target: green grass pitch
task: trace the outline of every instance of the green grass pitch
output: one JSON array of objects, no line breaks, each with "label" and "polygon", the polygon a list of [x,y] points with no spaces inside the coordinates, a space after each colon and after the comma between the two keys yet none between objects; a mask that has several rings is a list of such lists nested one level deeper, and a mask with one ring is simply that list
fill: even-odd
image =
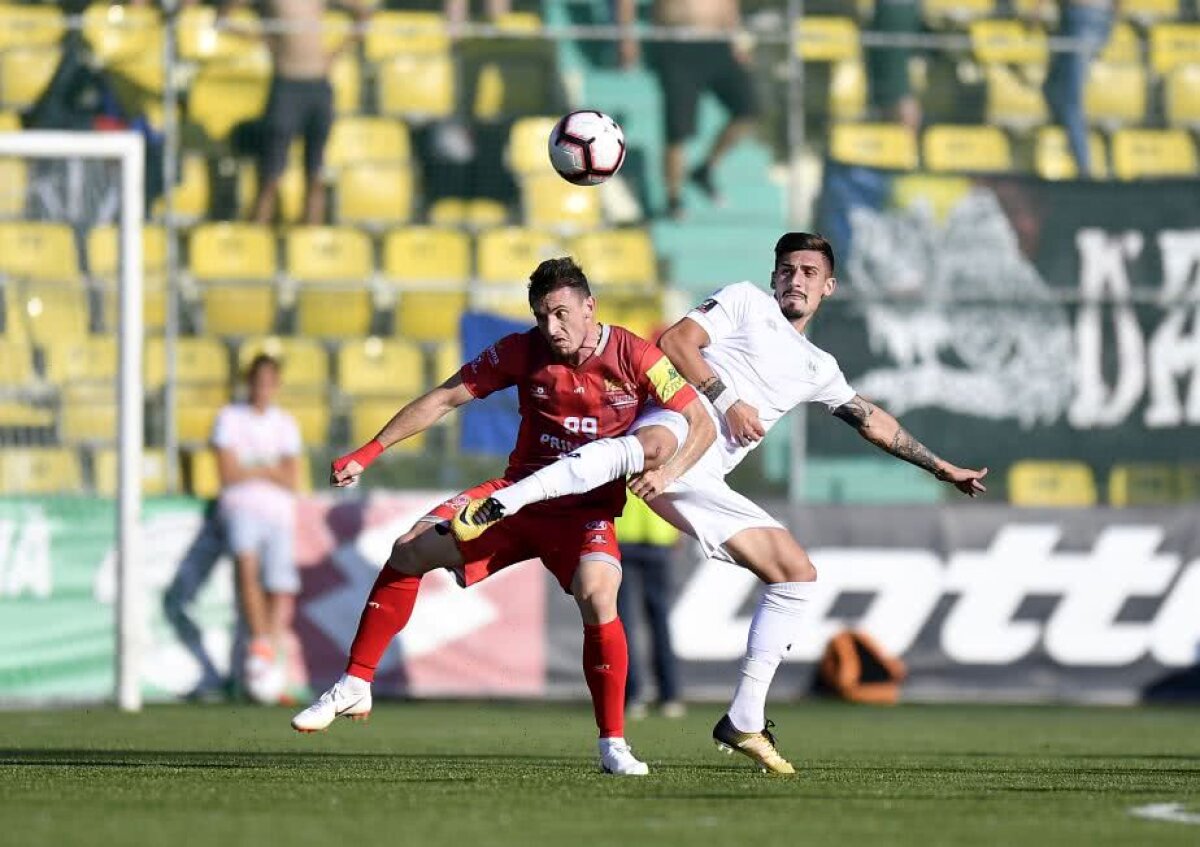
[{"label": "green grass pitch", "polygon": [[794,779],[762,776],[746,760],[717,753],[707,734],[721,707],[695,706],[686,720],[647,719],[630,725],[628,735],[653,772],[646,778],[615,779],[595,772],[590,711],[581,706],[551,704],[381,703],[366,726],[342,720],[324,734],[301,736],[288,729],[289,710],[228,706],[159,706],[133,717],[106,709],[0,712],[0,842],[24,847],[78,845],[270,845],[340,847],[415,845],[662,845],[937,844],[1076,845],[1200,844],[1200,825],[1139,819],[1129,809],[1155,803],[1181,803],[1192,814],[1200,813],[1200,713],[1193,709],[948,706],[854,707],[827,702],[773,708],[783,749],[801,771]]}]

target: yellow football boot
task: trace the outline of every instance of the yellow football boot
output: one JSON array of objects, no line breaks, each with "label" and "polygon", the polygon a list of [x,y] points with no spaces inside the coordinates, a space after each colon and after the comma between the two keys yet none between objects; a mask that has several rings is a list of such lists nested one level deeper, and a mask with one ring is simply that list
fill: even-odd
[{"label": "yellow football boot", "polygon": [[460,543],[471,542],[504,517],[504,508],[498,501],[490,498],[472,499],[456,513],[450,524],[451,532]]},{"label": "yellow football boot", "polygon": [[713,729],[713,739],[719,749],[729,754],[735,751],[743,754],[755,762],[763,772],[782,775],[795,775],[795,769],[777,750],[775,737],[769,730],[775,725],[768,720],[764,729],[759,732],[748,733],[738,731],[725,714]]}]

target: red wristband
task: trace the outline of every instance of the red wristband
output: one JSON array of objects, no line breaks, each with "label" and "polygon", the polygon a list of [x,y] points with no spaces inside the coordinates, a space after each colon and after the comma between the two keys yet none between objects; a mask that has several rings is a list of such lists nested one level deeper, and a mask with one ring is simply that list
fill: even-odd
[{"label": "red wristband", "polygon": [[337,472],[341,471],[352,461],[356,462],[365,470],[385,449],[378,440],[373,439],[366,444],[352,452],[335,460],[332,464],[333,470]]}]

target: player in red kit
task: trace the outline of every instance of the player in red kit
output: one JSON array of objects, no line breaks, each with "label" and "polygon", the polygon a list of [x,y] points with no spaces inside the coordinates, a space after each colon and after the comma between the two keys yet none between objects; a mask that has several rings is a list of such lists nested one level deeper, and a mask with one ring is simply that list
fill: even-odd
[{"label": "player in red kit", "polygon": [[[300,732],[324,729],[338,716],[364,717],[371,709],[370,685],[377,665],[392,638],[406,625],[415,605],[422,575],[437,568],[451,568],[462,586],[470,586],[514,563],[538,557],[579,606],[584,626],[583,664],[599,730],[600,765],[609,774],[645,774],[647,765],[637,760],[623,736],[624,690],[628,659],[624,630],[615,610],[620,578],[620,554],[612,522],[624,505],[624,478],[633,475],[632,490],[651,499],[689,468],[715,439],[715,428],[695,394],[658,348],[622,328],[601,325],[595,321],[595,303],[583,271],[568,258],[544,261],[530,277],[529,299],[538,327],[500,340],[439,387],[400,410],[373,441],[333,463],[331,482],[340,487],[351,484],[387,446],[422,431],[455,407],[515,384],[518,390],[521,425],[505,476],[479,484],[435,508],[397,541],[366,602],[344,676],[316,702],[291,721]],[[578,471],[567,461],[563,473],[603,473],[595,488],[580,494],[539,503],[475,539],[459,540],[449,529],[450,522],[466,502],[496,493],[535,472],[579,451],[587,451],[589,471]],[[623,435],[645,407],[664,411],[661,424]]]}]

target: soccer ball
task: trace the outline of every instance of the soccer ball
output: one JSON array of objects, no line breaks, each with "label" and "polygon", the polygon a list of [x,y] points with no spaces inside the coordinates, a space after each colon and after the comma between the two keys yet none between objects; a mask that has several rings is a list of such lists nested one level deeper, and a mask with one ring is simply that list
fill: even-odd
[{"label": "soccer ball", "polygon": [[626,149],[623,132],[618,124],[609,116],[597,111],[582,110],[570,113],[561,119],[552,130],[549,139],[549,158],[554,169],[567,181],[577,185],[596,185],[604,182],[616,174],[624,162]]}]

